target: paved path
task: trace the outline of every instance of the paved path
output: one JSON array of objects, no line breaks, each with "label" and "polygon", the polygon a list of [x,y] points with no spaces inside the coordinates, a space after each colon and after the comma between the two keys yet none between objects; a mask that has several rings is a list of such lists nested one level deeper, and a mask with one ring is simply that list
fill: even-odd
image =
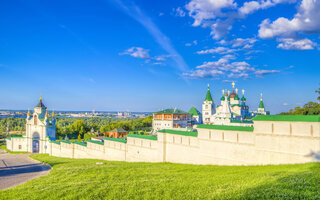
[{"label": "paved path", "polygon": [[16,186],[17,185],[24,183],[32,179],[45,175],[49,172],[51,168],[48,166],[42,164],[29,158],[28,159],[28,154],[9,154],[5,152],[1,151],[1,148],[0,150],[0,190]]}]

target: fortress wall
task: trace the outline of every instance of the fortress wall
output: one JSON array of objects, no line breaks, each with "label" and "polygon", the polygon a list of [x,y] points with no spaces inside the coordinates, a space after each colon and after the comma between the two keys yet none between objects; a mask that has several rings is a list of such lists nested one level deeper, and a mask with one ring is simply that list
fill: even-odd
[{"label": "fortress wall", "polygon": [[90,142],[87,142],[87,153],[89,158],[96,159],[105,159],[105,146],[103,145]]},{"label": "fortress wall", "polygon": [[196,138],[198,137],[179,135],[174,134],[162,133],[158,132],[158,137],[159,139],[159,135],[164,140],[163,153],[164,153],[163,160],[165,162],[179,163],[196,164],[198,163],[199,155],[199,140]]},{"label": "fortress wall", "polygon": [[74,151],[73,158],[90,158],[90,157],[87,152],[87,147],[85,146],[74,143],[73,145]]},{"label": "fortress wall", "polygon": [[128,137],[126,147],[127,145],[127,152],[126,161],[133,162],[160,162],[162,161],[158,159],[158,141],[156,140],[145,139],[132,137]]},{"label": "fortress wall", "polygon": [[[6,140],[11,142],[9,143],[11,144],[7,145],[7,147],[9,146],[10,148],[11,149],[7,148],[7,149],[11,151],[18,152],[26,152],[27,150],[27,138],[22,137],[16,138],[12,137],[11,140]],[[20,149],[19,150],[19,145],[22,148]]]},{"label": "fortress wall", "polygon": [[51,156],[64,157],[60,155],[64,153],[62,151],[61,153],[61,148],[60,144],[53,143],[51,142],[50,144],[51,148],[50,146],[50,151],[49,155]]},{"label": "fortress wall", "polygon": [[[103,145],[98,143],[88,142],[86,146],[75,144],[62,143],[60,144],[51,143],[51,155],[56,156],[73,158],[87,158],[135,162],[165,162],[195,164],[232,165],[255,165],[278,164],[287,164],[302,163],[320,161],[320,122],[293,122],[271,121],[255,121],[253,131],[227,130],[221,130],[202,128],[198,128],[198,136],[187,136],[186,131],[172,133],[158,132],[157,140],[148,139],[136,137],[128,137],[127,142],[119,140],[120,141],[105,140]],[[10,146],[10,139],[6,145]]]},{"label": "fortress wall", "polygon": [[61,142],[60,145],[60,157],[73,158],[73,143],[68,144],[70,143]]},{"label": "fortress wall", "polygon": [[125,143],[113,141],[105,140],[104,139],[105,156],[106,160],[117,161],[125,161],[126,159],[126,148],[127,148]]}]

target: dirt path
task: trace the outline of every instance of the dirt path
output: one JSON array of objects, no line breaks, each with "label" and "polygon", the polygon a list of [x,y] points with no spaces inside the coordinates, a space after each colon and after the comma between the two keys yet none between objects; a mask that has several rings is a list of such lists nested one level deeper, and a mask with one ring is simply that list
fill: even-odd
[{"label": "dirt path", "polygon": [[51,168],[49,166],[45,165],[42,164],[29,158],[28,159],[28,154],[9,154],[5,152],[1,151],[1,148],[0,151],[0,190],[16,186],[17,185],[21,184],[38,177],[45,175],[49,172]]}]

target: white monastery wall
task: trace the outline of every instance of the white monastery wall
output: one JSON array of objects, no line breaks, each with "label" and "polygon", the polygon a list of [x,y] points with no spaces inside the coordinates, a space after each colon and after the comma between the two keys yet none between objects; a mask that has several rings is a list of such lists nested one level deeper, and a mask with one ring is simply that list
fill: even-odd
[{"label": "white monastery wall", "polygon": [[[116,141],[104,140],[103,145],[91,142],[87,142],[87,146],[80,145],[75,143],[67,143],[61,142],[60,145],[55,143],[50,143],[51,147],[50,155],[62,157],[77,158],[89,158],[102,159],[116,161],[143,162],[165,162],[195,164],[232,165],[255,165],[278,164],[288,164],[312,162],[320,162],[319,158],[320,152],[320,122],[291,122],[269,121],[255,121],[253,131],[227,130],[221,130],[205,128],[198,128],[198,136],[189,136],[177,133],[158,132],[157,140],[148,139],[136,137],[128,137],[127,143]],[[10,140],[7,144],[10,146]]]}]

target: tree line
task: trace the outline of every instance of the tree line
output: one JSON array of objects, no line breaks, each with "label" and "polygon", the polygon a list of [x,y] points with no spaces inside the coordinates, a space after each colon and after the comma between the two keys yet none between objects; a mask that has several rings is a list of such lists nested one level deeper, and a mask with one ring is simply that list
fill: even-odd
[{"label": "tree line", "polygon": [[[148,131],[151,130],[152,124],[152,116],[144,118],[130,119],[119,119],[101,118],[97,117],[93,118],[56,118],[56,135],[61,136],[69,134],[78,136],[80,134],[83,139],[84,134],[97,133],[102,133],[106,132],[115,128],[122,128],[127,131],[146,130]],[[9,124],[9,131],[25,131],[26,120],[23,118],[15,118],[11,117],[9,118],[0,118],[0,132],[5,132],[8,124]]]},{"label": "tree line", "polygon": [[[295,109],[290,109],[289,112],[284,112],[279,114],[286,115],[320,115],[320,104],[316,102],[309,102],[302,107],[299,106],[294,108]],[[320,103],[320,87],[319,89],[315,91],[319,96],[318,95],[317,99]]]}]

